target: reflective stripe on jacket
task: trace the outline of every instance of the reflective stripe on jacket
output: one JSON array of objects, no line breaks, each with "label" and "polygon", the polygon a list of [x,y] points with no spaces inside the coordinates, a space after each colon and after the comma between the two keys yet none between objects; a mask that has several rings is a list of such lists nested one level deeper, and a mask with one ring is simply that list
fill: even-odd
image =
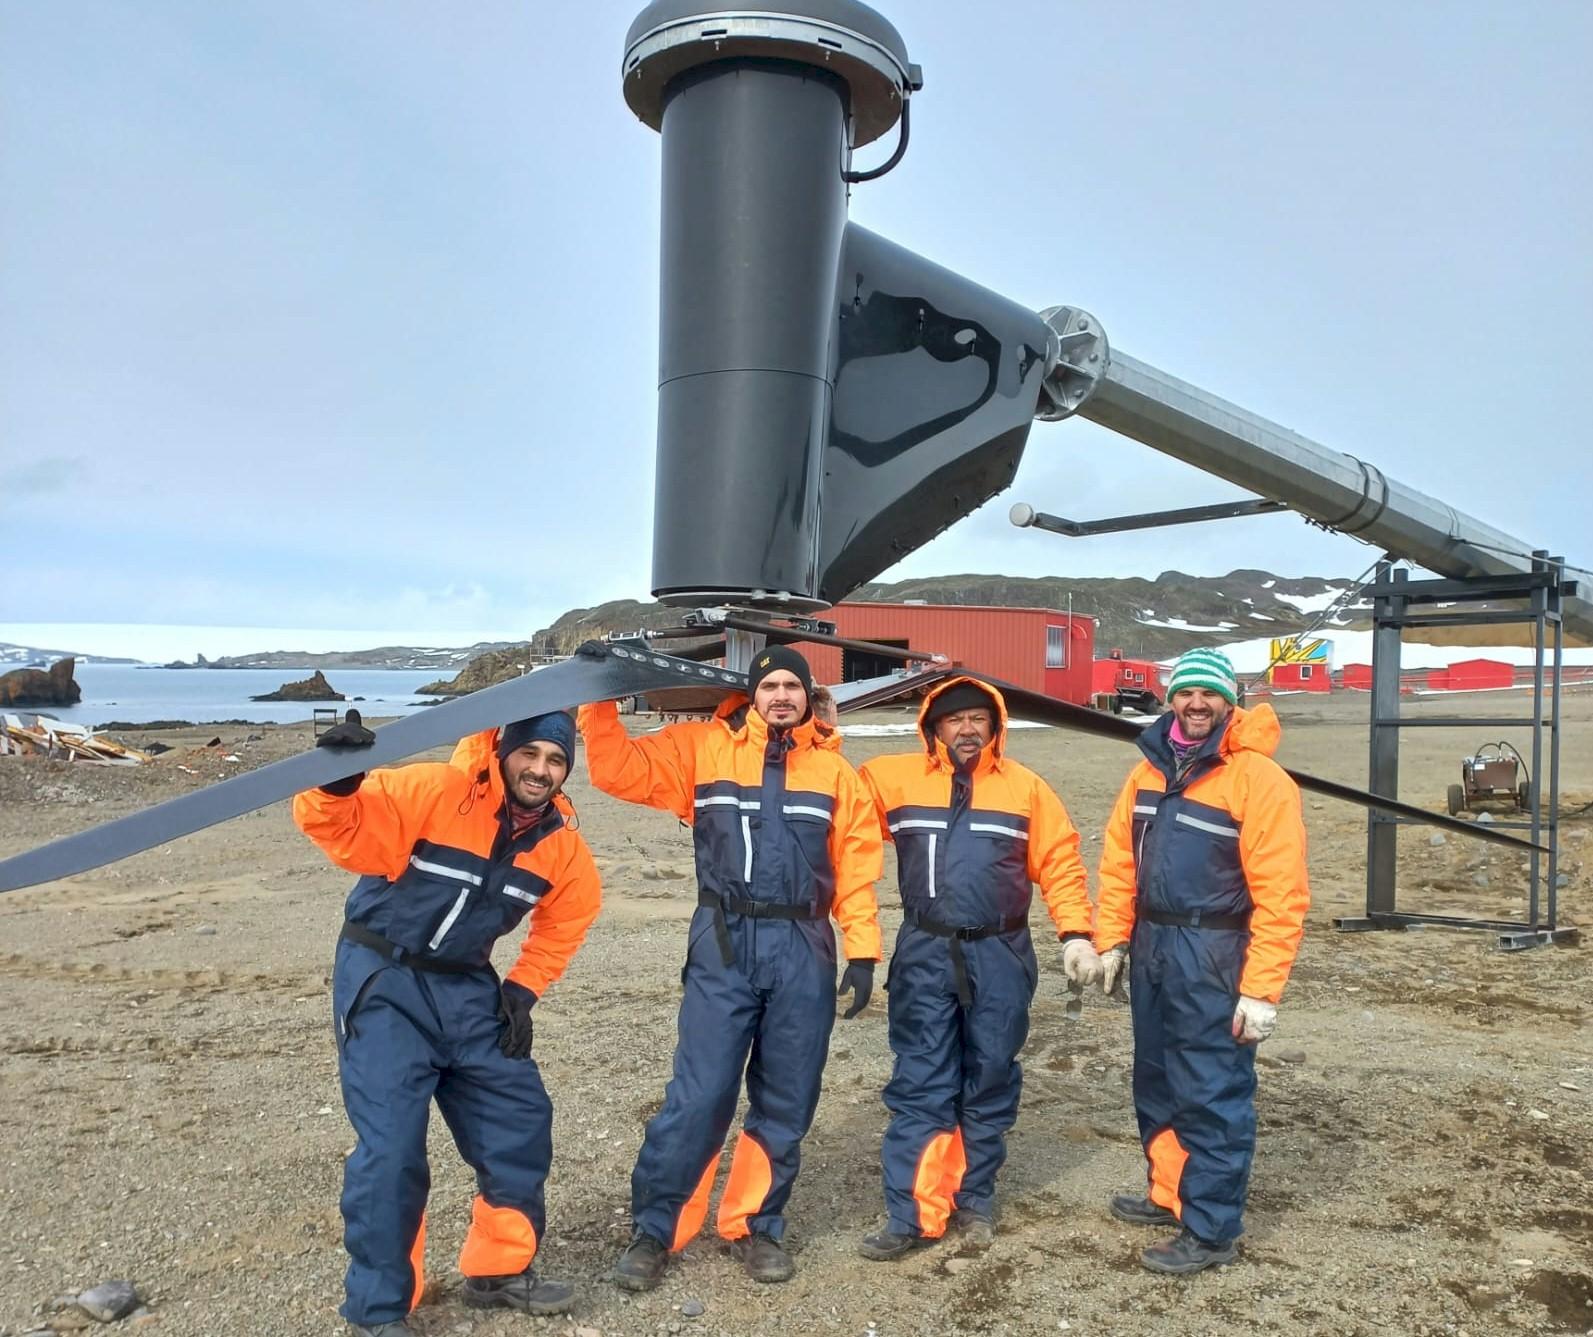
[{"label": "reflective stripe on jacket", "polygon": [[529,915],[529,932],[508,978],[540,995],[562,974],[600,910],[600,877],[583,838],[569,825],[574,810],[560,794],[536,823],[511,845],[502,816],[505,799],[495,751],[496,729],[462,740],[451,764],[425,763],[372,771],[353,794],[341,798],[317,789],[300,793],[293,801],[294,821],[337,865],[361,877],[347,900],[346,916],[414,954],[486,966],[495,942]]},{"label": "reflective stripe on jacket", "polygon": [[1130,939],[1138,907],[1175,914],[1249,915],[1250,940],[1238,991],[1244,995],[1276,1002],[1280,998],[1298,949],[1309,900],[1305,834],[1299,789],[1273,758],[1282,731],[1270,704],[1249,710],[1235,708],[1220,733],[1202,744],[1179,776],[1168,736],[1174,717],[1169,711],[1142,732],[1138,741],[1145,756],[1130,775],[1109,818],[1100,867],[1095,944],[1101,952]]},{"label": "reflective stripe on jacket", "polygon": [[679,723],[632,739],[611,701],[583,706],[577,714],[593,785],[615,797],[670,811],[693,827],[699,887],[713,895],[811,907],[834,917],[842,933],[849,959],[880,959],[881,946],[873,884],[881,874],[882,848],[872,805],[856,772],[829,742],[830,731],[810,720],[788,731],[781,789],[766,787],[765,764],[770,735],[761,716],[728,703],[714,719]]},{"label": "reflective stripe on jacket", "polygon": [[[985,925],[1027,914],[1036,882],[1059,934],[1090,932],[1086,871],[1079,855],[1080,838],[1056,792],[1032,771],[1004,755],[1008,719],[1004,700],[996,688],[969,678],[952,678],[927,694],[918,718],[926,747],[921,751],[877,757],[865,763],[860,772],[873,797],[884,833],[897,846],[900,889],[904,906],[954,926]],[[954,783],[957,767],[925,719],[933,701],[943,691],[971,682],[991,695],[998,709],[993,737],[975,761],[966,798]]]}]

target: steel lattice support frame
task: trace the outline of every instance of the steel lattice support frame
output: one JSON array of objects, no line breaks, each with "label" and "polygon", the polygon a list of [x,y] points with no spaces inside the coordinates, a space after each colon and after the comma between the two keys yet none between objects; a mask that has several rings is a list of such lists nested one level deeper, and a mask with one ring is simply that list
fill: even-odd
[{"label": "steel lattice support frame", "polygon": [[[1531,570],[1524,574],[1414,581],[1390,559],[1380,563],[1370,591],[1374,602],[1369,789],[1374,795],[1397,800],[1400,730],[1407,727],[1531,727],[1532,733],[1528,820],[1493,824],[1527,831],[1529,843],[1528,913],[1524,922],[1398,911],[1396,901],[1398,830],[1413,819],[1368,810],[1366,915],[1334,919],[1340,931],[1373,931],[1427,925],[1495,931],[1500,950],[1518,950],[1544,944],[1577,942],[1579,932],[1558,922],[1558,841],[1563,639],[1562,602],[1577,592],[1575,582],[1566,582],[1563,560],[1541,551],[1533,553]],[[1402,717],[1400,707],[1402,631],[1415,627],[1476,625],[1502,622],[1529,623],[1535,633],[1531,717]],[[1502,601],[1520,602],[1521,608],[1422,613],[1423,608]],[[1547,795],[1543,791],[1547,750]]]}]

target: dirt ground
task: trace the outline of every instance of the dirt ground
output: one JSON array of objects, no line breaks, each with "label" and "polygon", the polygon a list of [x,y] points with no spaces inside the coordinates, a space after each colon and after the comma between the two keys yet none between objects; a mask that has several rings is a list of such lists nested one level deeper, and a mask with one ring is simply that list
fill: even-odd
[{"label": "dirt ground", "polygon": [[[1593,1331],[1593,987],[1587,946],[1499,954],[1490,935],[1439,930],[1345,935],[1330,920],[1364,907],[1365,819],[1357,807],[1306,796],[1314,897],[1305,946],[1260,1067],[1260,1135],[1242,1263],[1183,1281],[1154,1278],[1136,1265],[1145,1237],[1106,1216],[1107,1195],[1143,1182],[1129,1089],[1131,1039],[1127,1007],[1092,996],[1079,1022],[1065,1020],[1058,948],[1044,948],[1020,1121],[1010,1139],[995,1246],[979,1257],[943,1245],[893,1266],[861,1261],[854,1244],[881,1216],[877,1159],[889,1062],[882,996],[855,1022],[838,1021],[822,1101],[789,1214],[798,1277],[785,1287],[755,1286],[707,1235],[691,1246],[658,1292],[627,1298],[604,1278],[626,1235],[630,1164],[668,1076],[686,923],[694,901],[689,834],[669,816],[611,802],[577,778],[570,786],[605,879],[605,910],[569,973],[536,1010],[536,1050],[558,1113],[543,1270],[579,1285],[573,1318],[546,1322],[464,1309],[453,1268],[473,1182],[435,1119],[428,1266],[438,1283],[414,1321],[427,1334],[854,1334],[1548,1333]],[[342,1163],[353,1141],[338,1096],[327,993],[332,946],[349,880],[297,834],[284,803],[105,869],[0,898],[0,1138],[0,1337],[88,1322],[50,1307],[53,1298],[117,1276],[134,1279],[165,1334],[336,1334],[343,1264],[337,1203]],[[0,758],[0,855],[10,854],[310,745],[307,725],[159,735],[178,749],[137,770]],[[1400,908],[1512,918],[1524,909],[1520,861],[1479,842],[1412,829],[1402,835]],[[1092,872],[1108,807],[1133,758],[1125,746],[1048,729],[1014,732],[1010,750],[1057,785],[1082,831]],[[1355,784],[1365,782],[1366,698],[1280,699],[1286,764]],[[1474,736],[1417,728],[1404,734],[1403,792],[1436,808]],[[1566,811],[1593,801],[1593,692],[1568,703],[1563,778]],[[1585,919],[1593,880],[1593,808],[1564,827],[1563,919]],[[855,762],[913,740],[855,736],[845,748]],[[882,913],[888,941],[899,920],[889,855]],[[1478,696],[1460,708],[1495,715],[1506,698]]]}]

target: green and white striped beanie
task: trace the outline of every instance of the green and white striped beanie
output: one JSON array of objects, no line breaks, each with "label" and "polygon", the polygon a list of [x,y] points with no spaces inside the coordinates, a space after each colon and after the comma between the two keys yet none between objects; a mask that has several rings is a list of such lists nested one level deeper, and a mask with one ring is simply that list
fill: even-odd
[{"label": "green and white striped beanie", "polygon": [[1167,697],[1184,688],[1206,688],[1219,694],[1231,705],[1237,704],[1237,684],[1235,672],[1228,657],[1220,651],[1211,649],[1192,649],[1180,657],[1176,662],[1167,687]]}]

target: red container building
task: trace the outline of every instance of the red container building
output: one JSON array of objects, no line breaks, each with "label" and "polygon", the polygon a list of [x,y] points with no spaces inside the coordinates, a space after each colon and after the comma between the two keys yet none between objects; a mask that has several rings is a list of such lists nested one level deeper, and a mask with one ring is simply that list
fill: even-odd
[{"label": "red container building", "polygon": [[1328,665],[1323,662],[1296,662],[1276,665],[1271,671],[1270,686],[1273,691],[1300,691],[1328,693],[1331,689],[1331,677]]},{"label": "red container building", "polygon": [[1428,676],[1428,687],[1434,690],[1467,691],[1513,687],[1515,675],[1513,667],[1508,663],[1486,659],[1473,659],[1454,662],[1446,669],[1432,670]]},{"label": "red container building", "polygon": [[[1079,704],[1091,702],[1095,622],[1090,616],[1047,609],[928,604],[842,603],[820,616],[835,623],[838,636],[946,656],[954,665],[973,669],[1030,690]],[[878,676],[900,667],[900,661],[827,646],[805,645],[800,647],[811,663],[816,681],[836,683]]]}]

